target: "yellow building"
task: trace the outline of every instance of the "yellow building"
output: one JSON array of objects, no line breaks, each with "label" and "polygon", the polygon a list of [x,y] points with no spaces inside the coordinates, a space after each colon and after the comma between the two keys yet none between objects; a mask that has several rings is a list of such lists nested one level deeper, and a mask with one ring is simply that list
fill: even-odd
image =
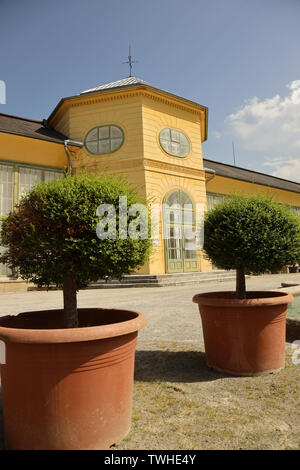
[{"label": "yellow building", "polygon": [[[290,205],[300,212],[300,184],[233,166],[204,159],[202,155],[202,142],[207,139],[207,129],[208,111],[207,107],[159,89],[135,77],[129,78],[101,86],[61,100],[46,121],[38,121],[0,113],[0,221],[8,215],[23,193],[32,187],[35,182],[63,176],[65,169],[73,174],[82,168],[99,173],[104,172],[126,175],[153,204],[190,204],[191,210],[190,229],[195,230],[195,207],[210,207],[227,195],[237,191],[252,194],[266,189],[274,195],[279,202]],[[140,273],[157,274],[181,272],[208,271],[211,267],[198,249],[191,249],[193,239],[175,236],[181,228],[180,213],[175,211],[167,221],[165,217],[161,218],[158,232],[153,240],[153,252],[148,264],[141,269]],[[0,268],[0,275],[5,276],[10,274],[3,264]],[[169,239],[164,239],[163,232],[167,228]]]}]

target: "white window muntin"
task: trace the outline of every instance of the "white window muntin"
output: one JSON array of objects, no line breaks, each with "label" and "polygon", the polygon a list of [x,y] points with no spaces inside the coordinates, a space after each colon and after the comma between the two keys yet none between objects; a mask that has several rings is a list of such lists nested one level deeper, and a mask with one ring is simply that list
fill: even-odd
[{"label": "white window muntin", "polygon": [[105,126],[99,126],[92,129],[87,133],[85,140],[85,146],[90,153],[95,154],[102,154],[111,153],[117,151],[122,145],[124,141],[124,133],[122,129],[118,126],[114,125],[107,125]]},{"label": "white window muntin", "polygon": [[18,193],[19,199],[31,189],[32,189],[34,185],[42,181],[49,182],[47,181],[63,178],[64,174],[60,172],[52,170],[44,170],[35,168],[27,167],[19,167],[19,191]]},{"label": "white window muntin", "polygon": [[185,157],[189,154],[190,150],[190,142],[187,136],[181,131],[171,128],[165,128],[160,131],[159,137],[159,141],[161,146],[165,151],[171,155],[179,157]]},{"label": "white window muntin", "polygon": [[[63,177],[64,173],[62,171],[48,170],[20,166],[17,164],[9,165],[0,162],[0,233],[1,231],[1,218],[5,219],[13,209],[16,196],[18,198],[33,187],[35,183],[42,181],[48,181]],[[11,276],[11,271],[5,264],[0,264],[0,276]],[[0,241],[0,253],[6,249],[1,244],[1,239]],[[18,185],[14,186],[15,174],[18,179]]]},{"label": "white window muntin", "polygon": [[58,179],[62,179],[64,176],[65,175],[61,172],[51,171],[46,170],[48,171],[44,171],[44,181],[47,182]]},{"label": "white window muntin", "polygon": [[[63,177],[65,175],[60,171],[39,169],[31,167],[23,167],[15,164],[11,165],[3,163],[0,163],[0,217],[5,217],[13,210],[14,204],[24,194],[33,187],[35,183],[42,181],[47,181]],[[15,187],[15,174],[18,180],[18,185]]]},{"label": "white window muntin", "polygon": [[14,166],[4,165],[0,164],[0,216],[7,216],[13,209],[13,191],[14,187],[13,183],[14,179]]},{"label": "white window muntin", "polygon": [[35,169],[26,167],[20,167],[19,170],[19,198],[20,198],[27,192],[37,183],[41,182],[42,180],[42,170]]}]

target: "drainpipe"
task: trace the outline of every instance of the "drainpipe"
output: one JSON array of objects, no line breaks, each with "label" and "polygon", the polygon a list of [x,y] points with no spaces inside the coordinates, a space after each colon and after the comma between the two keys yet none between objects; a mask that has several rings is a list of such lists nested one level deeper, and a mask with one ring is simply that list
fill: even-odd
[{"label": "drainpipe", "polygon": [[70,139],[66,139],[64,142],[64,146],[65,152],[67,156],[68,162],[68,172],[71,177],[72,173],[72,168],[71,161],[68,149],[68,145],[73,146],[79,147],[79,148],[83,147],[83,142],[72,140]]},{"label": "drainpipe", "polygon": [[213,179],[216,175],[216,171],[212,169],[208,168],[204,168],[204,171],[208,173],[212,173],[212,176],[211,176],[206,180],[206,184]]}]

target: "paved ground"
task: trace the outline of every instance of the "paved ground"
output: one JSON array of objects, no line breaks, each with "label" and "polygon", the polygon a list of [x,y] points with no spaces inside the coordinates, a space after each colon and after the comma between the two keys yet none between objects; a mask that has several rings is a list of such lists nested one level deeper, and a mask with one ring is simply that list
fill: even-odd
[{"label": "paved ground", "polygon": [[[201,323],[198,311],[198,306],[192,302],[193,295],[197,293],[220,290],[234,290],[235,285],[234,281],[214,282],[196,285],[164,287],[105,289],[93,289],[80,291],[78,295],[78,307],[105,307],[116,308],[121,307],[140,311],[146,315],[148,323],[146,328],[140,331],[138,345],[143,348],[150,347],[158,340],[166,345],[175,341],[188,345],[193,343],[202,344],[202,338]],[[0,294],[0,316],[19,313],[23,311],[38,310],[57,308],[62,308],[62,291],[33,291],[29,292]],[[247,289],[252,290],[269,290],[281,288],[281,282],[300,283],[300,273],[298,274],[281,274],[275,275],[253,276],[247,279]],[[300,295],[300,285],[298,289]]]},{"label": "paved ground", "polygon": [[[279,374],[269,374],[257,377],[231,377],[212,370],[206,366],[200,319],[197,305],[191,302],[193,295],[200,292],[220,290],[234,290],[234,281],[177,287],[129,288],[81,291],[78,296],[79,307],[120,307],[138,310],[146,315],[148,324],[139,334],[135,366],[135,381],[131,432],[116,448],[117,450],[132,449],[177,449],[181,450],[192,449],[271,449],[300,449],[300,420],[298,402],[300,387],[299,366],[291,362],[291,345],[287,344],[286,368]],[[0,316],[33,310],[62,308],[62,291],[32,292],[0,294]],[[300,283],[300,274],[251,277],[247,280],[248,290],[271,290],[280,288],[282,282]],[[0,402],[0,450],[4,450],[3,426]],[[300,287],[295,288],[300,293]]]}]

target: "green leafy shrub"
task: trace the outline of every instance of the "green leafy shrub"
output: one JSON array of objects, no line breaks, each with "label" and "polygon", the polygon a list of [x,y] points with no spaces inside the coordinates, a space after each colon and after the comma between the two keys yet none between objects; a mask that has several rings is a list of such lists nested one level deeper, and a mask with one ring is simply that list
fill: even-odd
[{"label": "green leafy shrub", "polygon": [[229,198],[206,213],[204,225],[204,250],[209,259],[220,269],[237,269],[237,281],[236,294],[237,298],[245,298],[245,272],[250,272],[256,274],[261,274],[267,271],[277,272],[284,266],[292,263],[299,259],[300,249],[300,217],[290,209],[273,201],[269,198],[258,196],[249,197],[236,195]]},{"label": "green leafy shrub", "polygon": [[[66,327],[78,326],[76,291],[87,286],[90,282],[109,277],[119,278],[125,274],[129,274],[147,261],[150,247],[149,239],[133,239],[128,237],[124,239],[119,237],[119,196],[127,196],[128,206],[146,202],[138,196],[137,190],[123,179],[108,175],[97,176],[81,174],[75,177],[66,176],[66,178],[36,185],[28,194],[24,196],[15,210],[3,223],[1,235],[2,243],[7,249],[0,261],[8,264],[10,268],[18,269],[20,277],[41,286],[55,285],[63,288],[64,300],[64,323]],[[97,224],[100,219],[96,212],[99,204],[112,204],[116,210],[116,239],[99,239],[96,233]],[[134,218],[126,215],[128,224]]]}]

